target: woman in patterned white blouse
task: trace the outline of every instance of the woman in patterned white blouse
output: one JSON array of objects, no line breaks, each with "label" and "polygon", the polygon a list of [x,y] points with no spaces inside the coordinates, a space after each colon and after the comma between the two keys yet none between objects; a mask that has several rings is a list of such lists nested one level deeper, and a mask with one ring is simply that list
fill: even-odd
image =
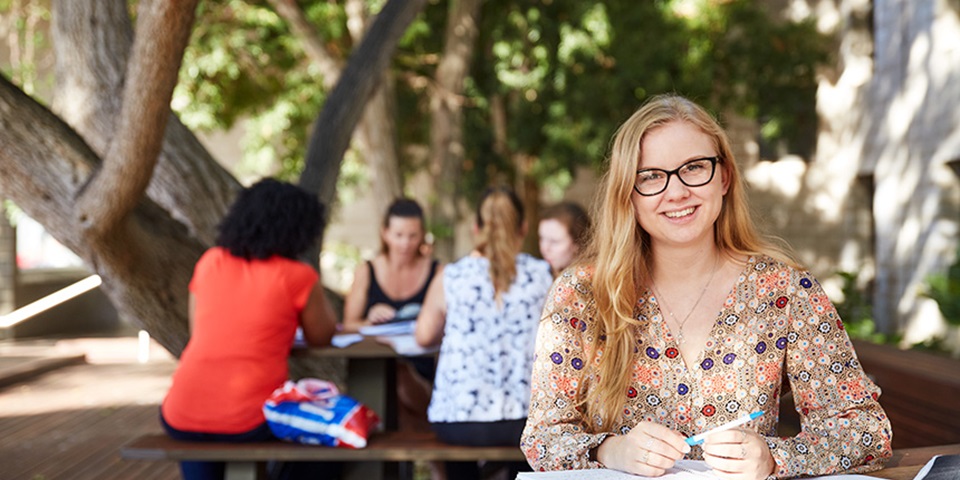
[{"label": "woman in patterned white blouse", "polygon": [[[598,224],[583,260],[560,276],[548,296],[537,338],[530,415],[520,444],[533,468],[546,470],[606,467],[656,477],[684,457],[704,460],[721,478],[754,479],[876,470],[891,453],[891,426],[877,400],[880,390],[864,375],[837,312],[815,278],[759,236],[749,216],[741,177],[726,136],[713,117],[686,98],[670,95],[652,98],[619,128],[596,212]],[[776,437],[781,378],[788,378],[804,428],[798,436],[785,438]],[[710,435],[702,445],[690,448],[683,439],[756,411],[764,415],[746,425]]]},{"label": "woman in patterned white blouse", "polygon": [[[430,286],[416,326],[415,339],[423,346],[441,344],[428,418],[439,439],[447,443],[473,446],[518,445],[529,407],[530,380],[537,326],[552,276],[549,263],[519,252],[526,229],[521,202],[513,191],[493,188],[485,193],[478,208],[475,229],[477,240],[474,252],[448,266]],[[452,480],[479,478],[478,463],[447,462],[447,476]],[[515,478],[517,470],[527,466],[522,464],[509,466],[508,478]]]}]

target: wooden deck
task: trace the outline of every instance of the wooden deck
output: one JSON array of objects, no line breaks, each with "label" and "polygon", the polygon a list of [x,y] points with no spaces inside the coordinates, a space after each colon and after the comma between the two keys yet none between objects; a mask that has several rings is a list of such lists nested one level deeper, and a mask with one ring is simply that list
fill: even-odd
[{"label": "wooden deck", "polygon": [[6,480],[70,479],[77,480],[177,480],[180,476],[175,462],[145,462],[122,460],[119,454],[120,446],[142,434],[161,431],[157,419],[158,405],[167,389],[174,364],[172,360],[164,359],[143,364],[134,362],[82,363],[53,370],[28,380],[3,387],[0,392],[0,477]]}]

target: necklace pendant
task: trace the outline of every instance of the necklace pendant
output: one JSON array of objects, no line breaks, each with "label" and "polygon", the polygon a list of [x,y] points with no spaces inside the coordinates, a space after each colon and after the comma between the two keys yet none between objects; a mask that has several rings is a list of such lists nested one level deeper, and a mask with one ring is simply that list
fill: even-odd
[{"label": "necklace pendant", "polygon": [[685,339],[683,334],[682,331],[677,334],[677,343],[679,344],[683,344],[685,343]]}]

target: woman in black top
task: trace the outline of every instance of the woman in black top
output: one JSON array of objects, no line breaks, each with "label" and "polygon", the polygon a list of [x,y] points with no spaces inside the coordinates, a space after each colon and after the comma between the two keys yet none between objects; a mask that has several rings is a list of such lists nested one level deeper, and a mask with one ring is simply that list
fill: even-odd
[{"label": "woman in black top", "polygon": [[[431,258],[425,239],[426,235],[423,210],[415,200],[402,198],[394,201],[386,212],[381,229],[381,250],[375,258],[358,266],[355,272],[353,284],[345,300],[343,330],[347,332],[356,332],[362,327],[403,319],[415,320],[431,280],[442,272],[442,264]],[[426,408],[429,402],[434,366],[433,358],[418,358],[398,363],[397,384],[400,408],[400,429],[430,430],[426,420]]]},{"label": "woman in black top", "polygon": [[398,312],[403,318],[415,319],[430,282],[443,268],[426,253],[425,233],[423,211],[416,201],[408,199],[398,199],[391,204],[385,216],[381,230],[381,250],[375,258],[358,266],[355,272],[353,284],[345,301],[344,314],[344,331],[355,332],[364,326],[380,324],[397,319]]}]

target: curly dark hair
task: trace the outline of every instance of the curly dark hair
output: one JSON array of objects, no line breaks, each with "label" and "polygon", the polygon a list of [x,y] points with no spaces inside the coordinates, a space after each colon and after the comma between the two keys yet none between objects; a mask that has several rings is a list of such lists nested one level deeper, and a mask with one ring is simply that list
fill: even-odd
[{"label": "curly dark hair", "polygon": [[277,255],[295,260],[308,249],[318,237],[325,222],[325,207],[316,196],[294,185],[270,178],[266,178],[242,190],[220,224],[216,244],[230,251],[232,255],[248,259],[265,259]]}]

